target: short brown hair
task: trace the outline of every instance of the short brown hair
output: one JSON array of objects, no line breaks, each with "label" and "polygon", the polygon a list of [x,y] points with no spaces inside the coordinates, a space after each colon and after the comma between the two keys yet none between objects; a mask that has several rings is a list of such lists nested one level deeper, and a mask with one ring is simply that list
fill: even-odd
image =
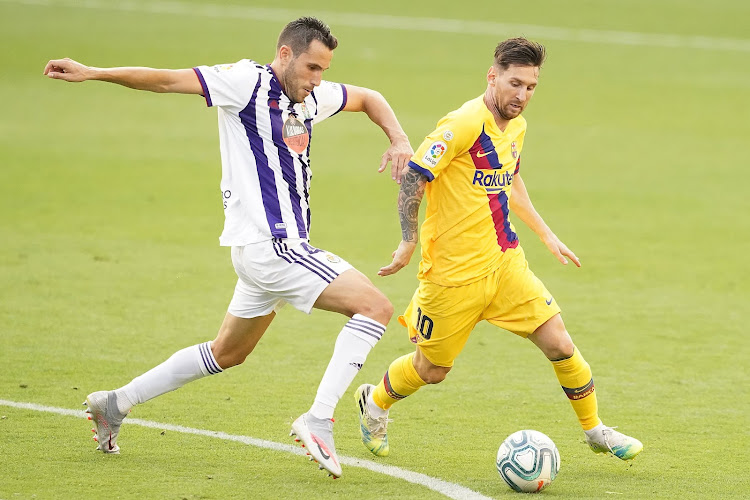
[{"label": "short brown hair", "polygon": [[546,50],[544,46],[538,43],[534,42],[522,37],[518,37],[505,40],[497,45],[494,55],[494,62],[505,71],[510,65],[529,66],[541,67],[546,57]]},{"label": "short brown hair", "polygon": [[323,43],[328,49],[333,50],[337,47],[338,43],[337,38],[332,34],[328,25],[316,18],[312,17],[302,17],[287,24],[281,32],[277,44],[277,49],[284,45],[290,46],[295,57],[305,52],[313,40],[317,40]]}]

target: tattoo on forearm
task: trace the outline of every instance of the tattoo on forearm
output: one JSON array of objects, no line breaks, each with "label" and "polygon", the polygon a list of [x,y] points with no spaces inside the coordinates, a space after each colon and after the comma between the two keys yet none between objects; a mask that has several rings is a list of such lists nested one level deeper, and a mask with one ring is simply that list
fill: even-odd
[{"label": "tattoo on forearm", "polygon": [[398,199],[398,209],[402,232],[402,237],[403,241],[414,242],[418,241],[418,219],[419,209],[428,177],[410,168],[402,177],[401,182],[401,187]]}]

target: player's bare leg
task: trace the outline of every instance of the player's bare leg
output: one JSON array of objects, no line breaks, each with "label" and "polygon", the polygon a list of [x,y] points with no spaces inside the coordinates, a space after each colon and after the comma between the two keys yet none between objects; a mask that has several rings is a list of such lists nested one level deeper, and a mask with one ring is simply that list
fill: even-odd
[{"label": "player's bare leg", "polygon": [[106,453],[119,454],[117,442],[120,426],[132,407],[160,395],[177,389],[187,383],[202,377],[222,372],[223,370],[242,363],[255,347],[273,319],[275,312],[265,316],[253,318],[240,318],[227,313],[215,340],[192,346],[177,352],[166,361],[138,377],[122,388],[111,391],[98,391],[88,395],[85,403],[88,407],[87,411],[94,424],[94,439],[98,441],[98,449]]},{"label": "player's bare leg", "polygon": [[342,472],[336,453],[333,435],[333,410],[365,361],[367,354],[382,336],[393,312],[392,304],[363,274],[352,268],[341,274],[323,291],[314,304],[314,308],[341,313],[350,318],[337,338],[333,354],[319,387],[314,403],[308,412],[300,416],[292,425],[291,434],[306,448],[311,458],[336,479]]},{"label": "player's bare leg", "polygon": [[625,435],[603,424],[598,416],[598,406],[591,369],[575,346],[566,329],[560,314],[556,314],[528,337],[545,355],[552,363],[559,381],[580,421],[590,448],[597,453],[610,453],[623,460],[631,460],[643,449],[642,443],[636,439]]}]

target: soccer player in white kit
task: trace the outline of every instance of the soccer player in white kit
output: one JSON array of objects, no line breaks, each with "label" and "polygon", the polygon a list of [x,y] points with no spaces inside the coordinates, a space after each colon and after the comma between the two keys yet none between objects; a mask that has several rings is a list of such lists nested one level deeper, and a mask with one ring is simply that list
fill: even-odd
[{"label": "soccer player in white kit", "polygon": [[304,17],[288,23],[279,36],[275,58],[271,64],[263,65],[247,59],[231,64],[176,70],[145,68],[93,68],[68,59],[50,60],[43,73],[51,78],[74,82],[96,79],[146,91],[204,95],[208,107],[217,107],[222,165],[221,194],[225,212],[225,223],[219,244],[231,247],[231,257],[238,279],[233,298],[215,340],[182,349],[161,364],[116,390],[93,392],[85,400],[96,427],[97,448],[106,453],[120,453],[116,440],[121,423],[132,407],[190,382],[240,364],[251,352],[285,302],[308,314],[314,308],[341,313],[350,318],[337,337],[335,348],[310,410],[294,421],[291,432],[328,474],[338,478],[342,472],[334,447],[332,418],[335,406],[382,335],[394,311],[390,301],[361,273],[337,255],[309,245],[310,141],[314,125],[340,111],[362,111],[385,132],[392,144],[383,155],[379,171],[383,171],[390,160],[392,176],[397,182],[413,152],[407,137],[386,100],[374,90],[322,81],[322,74],[330,65],[337,42],[327,25],[314,18]]}]

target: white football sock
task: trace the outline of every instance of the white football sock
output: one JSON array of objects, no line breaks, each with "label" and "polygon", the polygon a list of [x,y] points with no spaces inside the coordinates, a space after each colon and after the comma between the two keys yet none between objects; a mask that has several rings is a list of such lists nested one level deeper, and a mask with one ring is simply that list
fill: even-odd
[{"label": "white football sock", "polygon": [[389,411],[381,408],[374,402],[373,397],[374,389],[369,395],[366,402],[370,416],[376,418],[388,415]]},{"label": "white football sock", "polygon": [[332,357],[319,386],[315,400],[309,412],[315,417],[322,419],[331,419],[338,402],[364,363],[368,354],[385,332],[385,326],[374,320],[362,315],[355,314],[344,327],[338,335]]},{"label": "white football sock", "polygon": [[133,406],[142,403],[162,394],[178,389],[187,383],[206,376],[222,372],[211,351],[211,341],[185,348],[173,354],[169,359],[145,373],[133,379],[130,383],[115,391],[118,398],[118,409],[124,414]]}]

